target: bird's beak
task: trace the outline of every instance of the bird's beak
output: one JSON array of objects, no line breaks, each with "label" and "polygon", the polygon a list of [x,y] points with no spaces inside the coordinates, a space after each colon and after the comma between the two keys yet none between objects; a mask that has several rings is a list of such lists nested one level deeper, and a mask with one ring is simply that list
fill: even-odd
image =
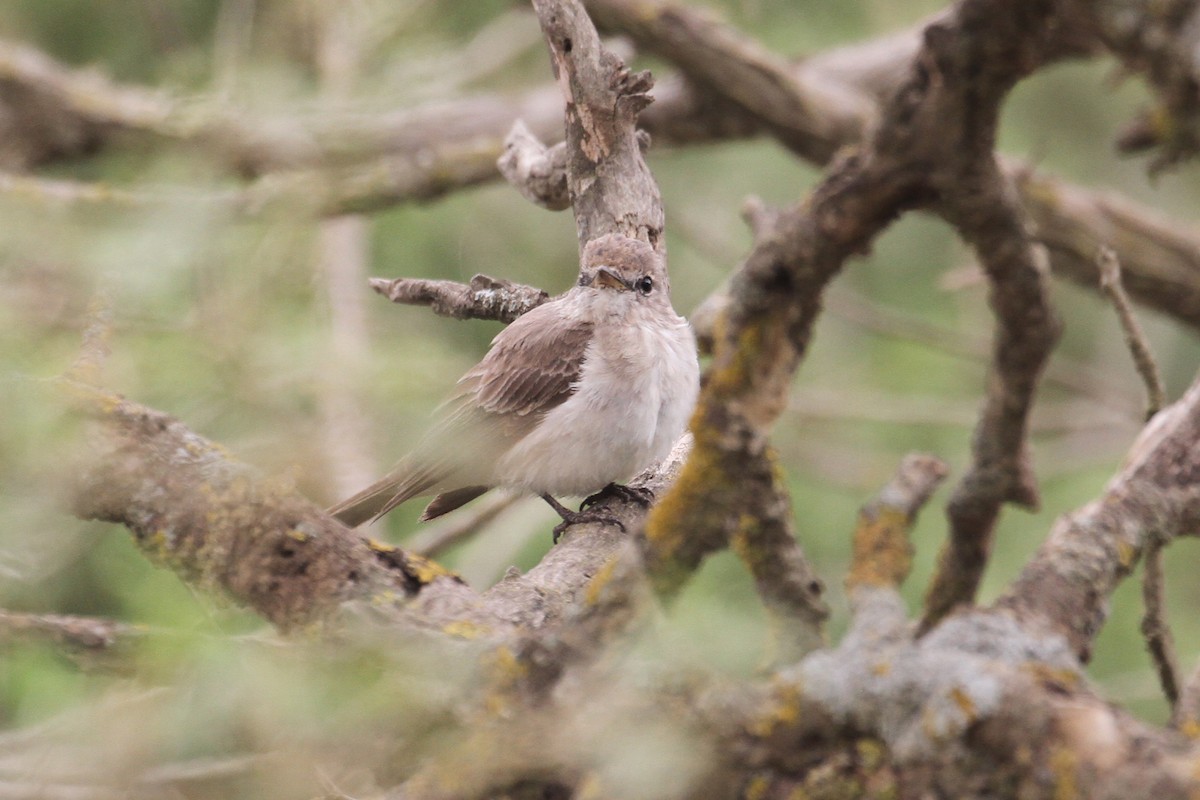
[{"label": "bird's beak", "polygon": [[593,283],[599,287],[610,288],[622,291],[627,291],[632,289],[631,285],[621,278],[617,273],[606,267],[601,266],[597,270]]}]

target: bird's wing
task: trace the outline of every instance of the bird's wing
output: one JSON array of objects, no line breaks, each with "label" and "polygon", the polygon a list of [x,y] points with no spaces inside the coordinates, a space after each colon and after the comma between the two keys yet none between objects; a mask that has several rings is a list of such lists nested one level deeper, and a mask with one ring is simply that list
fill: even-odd
[{"label": "bird's wing", "polygon": [[593,327],[590,322],[575,319],[564,313],[560,303],[549,303],[532,310],[516,320],[497,336],[485,357],[460,380],[456,396],[451,402],[461,408],[465,406],[481,411],[496,422],[496,416],[506,425],[520,429],[532,427],[546,413],[570,397],[579,378]]},{"label": "bird's wing", "polygon": [[[332,508],[331,512],[345,523],[355,525],[380,516],[414,496],[429,492],[450,490],[454,500],[467,497],[462,492],[486,489],[495,463],[549,411],[570,397],[578,381],[593,326],[564,312],[562,304],[553,301],[525,313],[498,334],[484,358],[460,379],[455,395],[439,410],[438,419],[415,450],[377,483]],[[434,510],[443,507],[435,499]]]}]

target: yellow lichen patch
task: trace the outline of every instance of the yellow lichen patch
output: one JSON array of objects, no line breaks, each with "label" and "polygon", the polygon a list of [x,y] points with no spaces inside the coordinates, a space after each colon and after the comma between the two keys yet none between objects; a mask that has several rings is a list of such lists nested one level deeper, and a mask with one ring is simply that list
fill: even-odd
[{"label": "yellow lichen patch", "polygon": [[488,627],[472,621],[466,620],[458,620],[447,624],[442,628],[443,632],[450,636],[467,640],[479,638],[487,635],[492,631]]},{"label": "yellow lichen patch", "polygon": [[610,558],[588,582],[585,593],[585,601],[587,605],[594,606],[599,603],[605,589],[613,577],[617,562],[617,558]]},{"label": "yellow lichen patch", "polygon": [[1159,104],[1153,108],[1148,116],[1151,128],[1155,133],[1160,141],[1171,141],[1176,135],[1179,127],[1177,121],[1170,108],[1164,104]]},{"label": "yellow lichen patch", "polygon": [[974,702],[968,693],[960,687],[956,686],[950,691],[950,698],[963,713],[969,723],[976,721],[978,715],[978,711]]},{"label": "yellow lichen patch", "polygon": [[763,800],[767,797],[771,786],[771,782],[768,777],[760,774],[752,777],[745,786],[742,795],[745,800]]},{"label": "yellow lichen patch", "polygon": [[484,704],[490,714],[497,716],[504,714],[510,709],[513,701],[509,695],[508,690],[516,686],[526,677],[528,670],[511,649],[505,646],[500,646],[493,651],[489,660],[490,684],[493,688],[486,696]]},{"label": "yellow lichen patch", "polygon": [[892,666],[889,661],[880,661],[872,664],[872,673],[878,677],[883,677],[891,673]]},{"label": "yellow lichen patch", "polygon": [[712,397],[724,401],[739,401],[738,412],[747,418],[756,428],[763,429],[770,426],[784,409],[797,358],[778,313],[770,311],[745,321],[730,349],[727,337],[717,340],[714,364],[708,374],[706,392]]},{"label": "yellow lichen patch", "polygon": [[1079,765],[1077,756],[1067,748],[1059,746],[1052,749],[1048,760],[1048,764],[1054,777],[1054,800],[1075,800],[1079,797],[1078,774]]},{"label": "yellow lichen patch", "polygon": [[855,742],[855,747],[859,761],[865,771],[873,772],[881,768],[885,763],[887,752],[883,744],[876,739],[864,738]]},{"label": "yellow lichen patch", "polygon": [[1023,196],[1028,202],[1032,202],[1049,209],[1059,208],[1063,203],[1056,185],[1051,181],[1039,179],[1031,173],[1021,177],[1021,185],[1024,191]]},{"label": "yellow lichen patch", "polygon": [[759,549],[753,546],[758,528],[758,518],[754,515],[744,511],[739,516],[737,526],[731,538],[730,543],[731,548],[747,565],[752,567],[763,555]]},{"label": "yellow lichen patch", "polygon": [[383,553],[393,553],[399,549],[394,546],[372,538],[367,538],[366,541],[370,549],[376,552]]},{"label": "yellow lichen patch", "polygon": [[800,719],[803,696],[798,683],[781,681],[776,684],[768,704],[762,714],[752,719],[746,729],[751,735],[763,738],[768,737],[779,728],[794,726]]},{"label": "yellow lichen patch", "polygon": [[74,379],[69,373],[65,377],[55,380],[53,385],[65,394],[69,400],[88,406],[93,411],[102,416],[107,416],[116,412],[125,400],[122,396],[100,388],[87,382]]},{"label": "yellow lichen patch", "polygon": [[763,341],[762,323],[748,324],[738,333],[733,352],[726,351],[723,343],[727,341],[724,324],[720,330],[721,337],[716,342],[717,356],[709,372],[705,389],[706,395],[726,398],[746,393],[752,390],[751,374],[755,361],[762,357]]},{"label": "yellow lichen patch", "polygon": [[[491,653],[490,665],[496,677],[503,679],[507,677],[513,679],[518,679],[524,676],[527,669],[508,646],[499,646]],[[510,680],[503,680],[504,683],[510,683]]]},{"label": "yellow lichen patch", "polygon": [[286,535],[290,538],[297,542],[304,543],[308,541],[310,537],[307,533],[297,528],[294,528],[287,531]]},{"label": "yellow lichen patch", "polygon": [[406,553],[406,572],[414,578],[422,585],[426,585],[439,578],[445,577],[453,579],[459,579],[457,573],[426,557],[411,553]]},{"label": "yellow lichen patch", "polygon": [[671,488],[652,508],[644,529],[653,556],[661,562],[667,562],[681,550],[686,537],[692,527],[691,516],[702,516],[709,505],[709,499],[714,490],[725,483],[725,477],[722,473],[720,456],[710,438],[699,433],[703,426],[698,409],[693,419],[692,430],[696,437],[693,449]]},{"label": "yellow lichen patch", "polygon": [[885,506],[874,511],[861,513],[854,534],[852,564],[845,582],[848,589],[863,586],[894,587],[899,585],[908,575],[912,565],[912,547],[907,535],[910,522],[908,515],[899,509]]},{"label": "yellow lichen patch", "polygon": [[1138,553],[1136,548],[1124,541],[1117,540],[1117,553],[1119,564],[1124,568],[1130,568],[1137,557]]},{"label": "yellow lichen patch", "polygon": [[376,593],[371,596],[370,602],[374,605],[378,606],[395,605],[402,597],[396,592],[392,590],[385,590]]},{"label": "yellow lichen patch", "polygon": [[1052,667],[1043,663],[1027,663],[1022,665],[1022,669],[1030,673],[1040,683],[1050,688],[1057,688],[1072,690],[1078,688],[1081,678],[1081,674],[1072,669]]},{"label": "yellow lichen patch", "polygon": [[1182,722],[1178,728],[1180,732],[1187,737],[1192,739],[1196,739],[1200,738],[1200,721],[1189,717]]}]

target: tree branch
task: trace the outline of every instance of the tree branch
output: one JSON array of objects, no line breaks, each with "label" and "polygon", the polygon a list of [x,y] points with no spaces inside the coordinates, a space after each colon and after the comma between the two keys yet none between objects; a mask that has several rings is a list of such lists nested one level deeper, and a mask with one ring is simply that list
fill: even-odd
[{"label": "tree branch", "polygon": [[1125,578],[1153,539],[1163,546],[1176,537],[1194,535],[1200,528],[1200,377],[1182,398],[1154,417],[1137,440],[1123,470],[1110,482],[1101,499],[1059,519],[1037,554],[998,602],[998,606],[1064,636],[1081,661],[1089,658],[1092,642],[1107,614],[1107,600],[1118,583]]},{"label": "tree branch", "polygon": [[1098,34],[1130,71],[1143,73],[1158,96],[1160,106],[1141,116],[1121,138],[1117,145],[1126,152],[1135,152],[1156,147],[1160,150],[1149,166],[1152,174],[1194,155],[1200,147],[1200,65],[1195,56],[1200,40],[1200,10],[1194,0],[1173,0],[1159,7],[1145,2],[1103,2],[1089,6]]},{"label": "tree branch", "polygon": [[1137,320],[1121,281],[1120,263],[1111,248],[1106,246],[1101,248],[1097,258],[1101,277],[1101,288],[1114,306],[1138,373],[1146,387],[1147,395],[1146,419],[1153,417],[1166,403],[1166,392],[1159,369],[1145,334]]},{"label": "tree branch", "polygon": [[993,152],[1001,102],[1018,80],[1050,58],[1045,42],[1054,17],[1052,3],[1029,3],[1010,15],[998,15],[989,3],[960,3],[952,24],[931,26],[926,35],[926,49],[918,60],[941,95],[928,110],[951,129],[946,143],[954,143],[946,158],[930,163],[939,195],[939,211],[972,246],[990,281],[989,301],[997,321],[985,405],[972,441],[972,464],[951,497],[947,510],[951,531],[927,595],[923,630],[928,630],[957,605],[972,602],[991,550],[994,529],[1002,504],[1009,502],[1035,509],[1040,502],[1027,451],[1027,426],[1038,379],[1062,328],[1049,304],[1044,254],[1033,244],[1011,183],[1001,170]]},{"label": "tree branch", "polygon": [[631,73],[621,60],[602,46],[598,33],[580,3],[557,0],[534,0],[534,8],[550,49],[553,71],[565,98],[566,182],[575,218],[580,250],[591,240],[612,232],[649,242],[657,251],[664,252],[663,231],[665,222],[659,190],[642,156],[636,125],[638,113],[652,102],[649,92],[654,83],[648,72]]},{"label": "tree branch", "polygon": [[524,313],[548,300],[550,296],[543,290],[477,273],[467,285],[452,281],[406,278],[387,279],[373,278],[368,282],[372,289],[396,303],[427,306],[436,314],[457,319],[477,319],[496,320],[509,323]]},{"label": "tree branch", "polygon": [[457,580],[434,563],[390,548],[372,546],[367,540],[345,529],[282,482],[264,479],[248,467],[229,458],[222,448],[200,437],[169,416],[82,384],[66,384],[65,388],[80,411],[99,423],[90,451],[80,464],[73,503],[75,513],[82,518],[123,523],[148,558],[204,589],[219,589],[286,631],[328,619],[347,601],[376,602],[378,598],[409,599],[433,582]]}]

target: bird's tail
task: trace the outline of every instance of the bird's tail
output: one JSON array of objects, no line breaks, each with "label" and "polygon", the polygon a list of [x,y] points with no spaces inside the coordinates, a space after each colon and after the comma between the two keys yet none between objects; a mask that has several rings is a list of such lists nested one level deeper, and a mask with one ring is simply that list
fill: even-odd
[{"label": "bird's tail", "polygon": [[430,469],[397,468],[363,490],[329,508],[327,512],[347,526],[352,528],[380,517],[407,500],[427,492],[443,476]]}]

